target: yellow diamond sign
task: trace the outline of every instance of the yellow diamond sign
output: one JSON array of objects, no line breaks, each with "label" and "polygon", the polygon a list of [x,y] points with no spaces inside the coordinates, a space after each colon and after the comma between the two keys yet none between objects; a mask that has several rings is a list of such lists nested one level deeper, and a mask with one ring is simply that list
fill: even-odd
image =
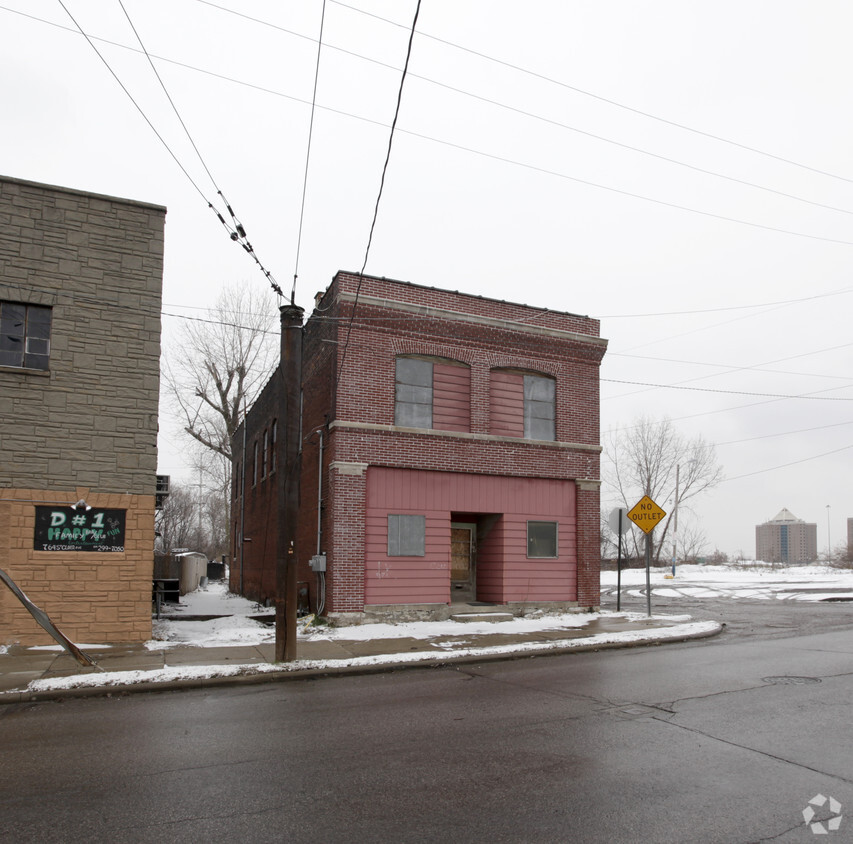
[{"label": "yellow diamond sign", "polygon": [[628,518],[645,533],[649,534],[657,525],[663,519],[666,514],[649,496],[644,496],[627,514]]}]

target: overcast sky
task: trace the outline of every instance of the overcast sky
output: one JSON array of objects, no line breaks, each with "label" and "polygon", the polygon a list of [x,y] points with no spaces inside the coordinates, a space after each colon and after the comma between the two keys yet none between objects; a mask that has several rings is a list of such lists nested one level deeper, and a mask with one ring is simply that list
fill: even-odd
[{"label": "overcast sky", "polygon": [[[371,274],[598,317],[610,346],[602,367],[602,433],[628,427],[641,416],[672,418],[682,434],[715,443],[727,478],[695,511],[711,547],[754,554],[754,526],[785,508],[818,526],[818,547],[843,541],[852,507],[849,476],[853,446],[853,339],[850,335],[853,211],[852,6],[846,2],[660,2],[423,0],[380,212],[366,270]],[[183,173],[57,0],[4,0],[1,10],[0,171],[5,175],[167,205],[164,313],[199,316],[223,285],[238,281],[265,291],[269,283],[206,207],[217,190],[188,142],[117,0],[62,1],[96,45],[196,184]],[[220,0],[121,0],[213,176],[241,220],[260,259],[287,292],[293,280],[322,0]],[[338,269],[361,269],[415,6],[414,0],[327,0],[296,297],[307,311]],[[160,472],[186,475],[174,424],[162,418]],[[168,346],[185,320],[164,316],[164,343]]]}]

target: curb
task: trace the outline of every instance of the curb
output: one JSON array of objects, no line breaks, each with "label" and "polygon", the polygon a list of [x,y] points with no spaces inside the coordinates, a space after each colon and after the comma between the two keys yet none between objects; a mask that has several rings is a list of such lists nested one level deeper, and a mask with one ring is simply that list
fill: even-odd
[{"label": "curb", "polygon": [[0,693],[0,705],[33,703],[92,697],[123,697],[129,694],[221,688],[225,686],[258,685],[289,680],[388,673],[401,670],[441,668],[478,663],[516,660],[546,656],[555,656],[595,651],[671,644],[713,637],[722,632],[726,625],[717,622],[713,629],[661,638],[623,642],[604,642],[579,645],[508,652],[468,654],[464,653],[454,657],[452,652],[421,660],[409,662],[390,662],[360,665],[300,668],[287,670],[238,674],[226,676],[150,681],[121,685],[86,686],[70,689],[8,692]]}]

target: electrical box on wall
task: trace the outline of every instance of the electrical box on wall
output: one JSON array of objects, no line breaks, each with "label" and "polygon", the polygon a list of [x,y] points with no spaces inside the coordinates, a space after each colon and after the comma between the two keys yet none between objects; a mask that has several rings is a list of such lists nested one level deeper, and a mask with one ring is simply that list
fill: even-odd
[{"label": "electrical box on wall", "polygon": [[326,555],[324,554],[312,556],[310,560],[310,566],[313,571],[318,572],[326,572]]}]

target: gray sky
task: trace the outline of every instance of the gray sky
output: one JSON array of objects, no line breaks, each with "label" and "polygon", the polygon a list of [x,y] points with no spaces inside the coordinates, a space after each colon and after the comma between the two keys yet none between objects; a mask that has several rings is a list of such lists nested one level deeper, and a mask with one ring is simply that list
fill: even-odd
[{"label": "gray sky", "polygon": [[[848,334],[853,248],[853,115],[847,90],[853,71],[849,40],[853,9],[847,2],[536,2],[424,0],[367,273],[598,317],[610,346],[602,368],[602,431],[630,426],[641,415],[672,418],[682,433],[715,443],[728,480],[696,507],[711,547],[754,553],[754,526],[785,508],[818,525],[818,547],[845,537],[853,437],[852,340]],[[4,0],[1,10],[0,171],[7,175],[167,205],[164,312],[196,316],[230,280],[267,289],[267,280],[226,232],[56,0]],[[122,0],[214,178],[240,218],[261,261],[288,292],[294,271],[321,1]],[[339,269],[361,269],[415,4],[413,0],[327,0],[312,151],[298,271],[297,302],[307,308]],[[88,35],[118,43],[94,42],[207,198],[216,199],[216,189],[193,151],[137,43],[118,0],[63,0]],[[185,473],[173,426],[164,423],[160,470],[178,477]],[[183,320],[166,316],[163,340],[168,344]]]}]

